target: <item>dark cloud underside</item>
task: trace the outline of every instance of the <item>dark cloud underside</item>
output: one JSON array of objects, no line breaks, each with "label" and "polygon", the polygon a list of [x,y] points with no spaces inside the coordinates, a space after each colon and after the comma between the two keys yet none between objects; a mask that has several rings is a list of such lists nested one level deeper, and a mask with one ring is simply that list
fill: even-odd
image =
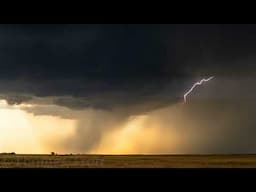
[{"label": "dark cloud underside", "polygon": [[[40,97],[49,96],[71,96],[77,100],[72,103],[62,99],[56,100],[56,104],[64,105],[75,108],[91,106],[98,108],[110,108],[116,105],[129,105],[149,101],[159,102],[159,105],[165,105],[167,96],[173,100],[181,96],[187,85],[186,78],[195,78],[208,75],[241,77],[242,76],[253,76],[256,70],[254,64],[255,58],[254,51],[256,47],[256,25],[250,25],[129,25],[92,25],[0,25],[0,77],[2,84],[0,86],[2,94],[11,95],[10,103],[16,103],[12,100],[22,94],[31,96],[35,95]],[[167,94],[164,90],[168,89],[172,90]],[[17,102],[23,100],[19,98]]]}]

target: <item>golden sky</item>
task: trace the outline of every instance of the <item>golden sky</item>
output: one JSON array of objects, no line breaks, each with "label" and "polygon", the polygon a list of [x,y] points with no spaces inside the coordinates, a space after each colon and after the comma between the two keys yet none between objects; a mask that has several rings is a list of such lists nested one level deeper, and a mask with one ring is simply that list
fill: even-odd
[{"label": "golden sky", "polygon": [[[250,144],[247,141],[242,139],[240,129],[241,122],[246,122],[249,114],[253,115],[255,110],[251,108],[252,113],[247,113],[250,105],[238,104],[241,110],[237,110],[232,102],[219,103],[204,101],[196,101],[185,103],[181,102],[153,110],[149,112],[139,115],[131,115],[123,114],[118,111],[109,111],[92,109],[78,110],[73,110],[52,104],[48,105],[43,102],[39,104],[23,104],[10,106],[4,100],[0,100],[0,152],[11,152],[27,154],[40,154],[54,152],[61,154],[69,153],[114,154],[175,154],[216,153],[237,151],[237,146],[246,146]],[[248,121],[244,127],[248,129],[253,128],[254,122]]]},{"label": "golden sky", "polygon": [[53,116],[35,116],[31,113],[27,113],[27,112],[20,109],[20,106],[13,107],[9,107],[3,99],[0,103],[0,151],[3,152],[29,153],[50,153],[54,149],[54,145],[59,141],[71,135],[75,128],[76,120],[63,119],[59,117]]},{"label": "golden sky", "polygon": [[[25,105],[25,104],[10,106],[2,99],[0,102],[0,151],[3,152],[30,153],[49,153],[52,151],[59,153],[70,153],[74,152],[85,153],[121,154],[140,153],[151,153],[157,150],[161,153],[161,146],[168,146],[168,149],[175,148],[175,135],[170,133],[170,131],[157,125],[157,121],[153,119],[151,114],[146,115],[132,116],[118,123],[114,119],[116,114],[104,114],[104,112],[95,112],[91,111],[83,112],[83,123],[86,119],[89,121],[95,117],[97,122],[97,117],[102,118],[112,123],[105,123],[106,126],[113,126],[113,129],[104,127],[104,124],[99,126],[101,127],[101,135],[89,151],[82,151],[83,147],[73,151],[68,145],[72,146],[76,140],[77,119],[65,119],[58,116],[48,115],[35,115],[22,109],[25,107],[35,107],[32,105]],[[87,135],[82,135],[84,142],[81,143],[85,145],[87,144],[86,139],[90,137],[90,134],[94,134],[94,130],[90,130]],[[96,127],[90,123],[88,124],[84,123],[83,129],[90,129],[90,125]],[[59,110],[57,105],[55,110]],[[69,139],[73,137],[76,139]]]}]

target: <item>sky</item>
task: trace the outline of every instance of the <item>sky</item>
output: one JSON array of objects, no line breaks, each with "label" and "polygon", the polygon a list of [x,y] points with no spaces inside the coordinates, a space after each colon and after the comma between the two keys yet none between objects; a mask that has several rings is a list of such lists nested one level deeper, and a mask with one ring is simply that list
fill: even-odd
[{"label": "sky", "polygon": [[[253,137],[256,133],[255,108],[256,89],[255,85],[256,61],[256,25],[252,24],[0,24],[0,152],[33,153],[49,153],[53,151],[59,153],[136,154],[209,154],[222,153],[227,154],[256,153],[256,141]],[[187,97],[187,103],[183,102],[183,95],[198,81],[212,76],[215,78],[195,88]]]}]

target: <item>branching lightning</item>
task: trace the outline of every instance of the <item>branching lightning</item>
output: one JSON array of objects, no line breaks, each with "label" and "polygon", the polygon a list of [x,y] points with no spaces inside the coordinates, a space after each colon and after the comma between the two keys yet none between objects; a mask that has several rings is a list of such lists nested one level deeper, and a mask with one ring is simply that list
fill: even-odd
[{"label": "branching lightning", "polygon": [[198,82],[195,83],[184,95],[184,101],[186,104],[187,99],[186,101],[186,98],[193,90],[197,85],[201,85],[204,81],[205,82],[209,81],[215,77],[213,76],[212,76],[207,79],[203,79]]}]

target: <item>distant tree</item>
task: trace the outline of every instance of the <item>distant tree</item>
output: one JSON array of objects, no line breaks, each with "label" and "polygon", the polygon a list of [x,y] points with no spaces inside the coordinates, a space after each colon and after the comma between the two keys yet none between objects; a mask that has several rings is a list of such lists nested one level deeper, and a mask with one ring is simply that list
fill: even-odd
[{"label": "distant tree", "polygon": [[55,155],[55,152],[51,152],[51,155]]}]

